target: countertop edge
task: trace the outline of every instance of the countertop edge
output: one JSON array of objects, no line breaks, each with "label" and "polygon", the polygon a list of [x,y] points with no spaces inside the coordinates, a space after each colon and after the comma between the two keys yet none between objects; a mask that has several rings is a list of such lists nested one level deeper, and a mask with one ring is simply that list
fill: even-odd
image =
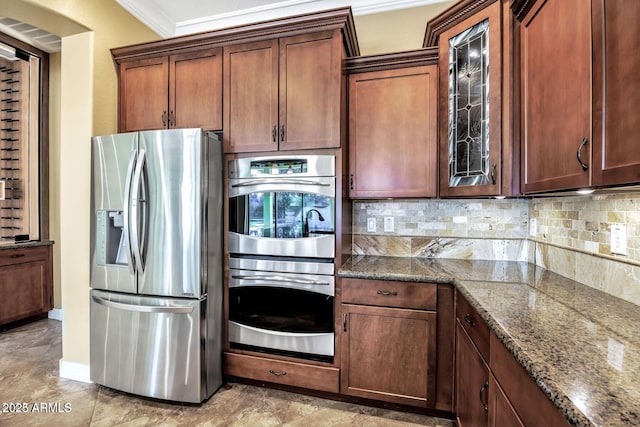
[{"label": "countertop edge", "polygon": [[4,244],[0,245],[0,251],[5,250],[18,249],[31,247],[46,246],[50,246],[55,244],[55,241],[51,240],[44,240],[42,241],[31,241],[19,242],[8,244]]}]

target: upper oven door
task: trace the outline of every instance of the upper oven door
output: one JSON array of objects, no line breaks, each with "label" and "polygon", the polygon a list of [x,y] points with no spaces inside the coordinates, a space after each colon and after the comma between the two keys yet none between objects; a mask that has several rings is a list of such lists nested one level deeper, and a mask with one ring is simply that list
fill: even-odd
[{"label": "upper oven door", "polygon": [[264,255],[324,258],[335,258],[335,177],[292,177],[286,176],[258,176],[250,178],[229,179],[229,222],[228,245],[230,253]]}]

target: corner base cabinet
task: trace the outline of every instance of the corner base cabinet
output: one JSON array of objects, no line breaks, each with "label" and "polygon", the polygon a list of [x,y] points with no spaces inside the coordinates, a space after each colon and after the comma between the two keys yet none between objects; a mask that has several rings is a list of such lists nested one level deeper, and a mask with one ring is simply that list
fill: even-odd
[{"label": "corner base cabinet", "polygon": [[53,308],[52,267],[51,246],[38,246],[36,247],[29,247],[5,249],[0,249],[0,325],[6,324],[36,316],[45,314]]}]

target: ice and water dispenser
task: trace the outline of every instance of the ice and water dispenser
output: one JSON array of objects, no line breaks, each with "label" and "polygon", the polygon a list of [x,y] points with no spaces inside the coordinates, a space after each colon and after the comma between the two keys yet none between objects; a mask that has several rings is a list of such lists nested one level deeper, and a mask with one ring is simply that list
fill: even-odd
[{"label": "ice and water dispenser", "polygon": [[125,240],[123,211],[114,211],[98,210],[96,213],[96,261],[98,265],[127,265],[127,258]]}]

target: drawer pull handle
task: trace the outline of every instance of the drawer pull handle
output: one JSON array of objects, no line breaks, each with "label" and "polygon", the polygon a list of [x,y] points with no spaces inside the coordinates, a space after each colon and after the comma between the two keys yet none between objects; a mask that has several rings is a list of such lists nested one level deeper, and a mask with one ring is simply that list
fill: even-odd
[{"label": "drawer pull handle", "polygon": [[393,292],[380,290],[377,290],[377,294],[379,295],[388,296],[397,296],[398,294],[398,292],[394,291]]},{"label": "drawer pull handle", "polygon": [[485,391],[489,388],[489,384],[488,381],[485,381],[482,387],[481,387],[479,395],[480,401],[483,406],[484,411],[487,412],[488,412],[488,405],[483,399],[483,395]]},{"label": "drawer pull handle", "polygon": [[15,255],[11,255],[10,258],[20,258],[25,256],[25,254],[13,254]]},{"label": "drawer pull handle", "polygon": [[476,327],[476,323],[474,319],[469,316],[471,315],[467,314],[464,317],[465,322],[469,324],[472,327]]},{"label": "drawer pull handle", "polygon": [[269,373],[276,376],[285,376],[286,374],[286,372],[284,371],[275,371],[271,369],[270,368]]}]

